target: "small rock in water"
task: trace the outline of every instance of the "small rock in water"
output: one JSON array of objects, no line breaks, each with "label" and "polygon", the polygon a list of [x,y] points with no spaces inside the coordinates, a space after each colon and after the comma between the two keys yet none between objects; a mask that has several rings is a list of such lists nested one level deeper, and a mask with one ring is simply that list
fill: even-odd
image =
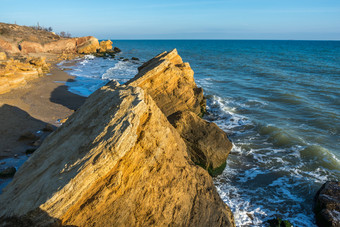
[{"label": "small rock in water", "polygon": [[0,171],[0,177],[3,178],[8,178],[13,177],[16,172],[16,168],[14,167],[9,167],[5,169]]},{"label": "small rock in water", "polygon": [[113,51],[117,53],[122,51],[117,47],[115,47],[114,46]]},{"label": "small rock in water", "polygon": [[132,56],[131,60],[139,61],[139,58],[133,57]]},{"label": "small rock in water", "polygon": [[120,57],[119,59],[124,59],[124,57]]},{"label": "small rock in water", "polygon": [[268,220],[267,223],[268,223],[270,227],[292,227],[291,223],[290,222],[286,220],[282,220],[281,218],[276,218],[274,219]]},{"label": "small rock in water", "polygon": [[19,139],[20,140],[35,140],[39,139],[39,137],[33,133],[31,132],[26,132],[20,136]]},{"label": "small rock in water", "polygon": [[122,60],[125,62],[130,60],[126,58]]},{"label": "small rock in water", "polygon": [[47,123],[43,129],[42,130],[46,132],[50,132],[54,131],[54,126],[51,124]]},{"label": "small rock in water", "polygon": [[6,164],[6,162],[1,162],[0,165],[2,165]]}]

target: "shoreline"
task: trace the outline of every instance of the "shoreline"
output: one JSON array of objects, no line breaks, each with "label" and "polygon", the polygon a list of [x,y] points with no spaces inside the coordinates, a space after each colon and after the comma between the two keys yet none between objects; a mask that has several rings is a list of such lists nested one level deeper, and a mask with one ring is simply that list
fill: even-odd
[{"label": "shoreline", "polygon": [[[50,132],[44,132],[43,130],[47,124],[55,126],[59,126],[58,120],[66,118],[71,115],[74,111],[82,105],[86,98],[70,92],[65,84],[73,80],[74,76],[69,75],[64,71],[58,68],[57,63],[53,61],[50,72],[39,78],[32,80],[26,85],[13,90],[4,94],[0,95],[0,112],[2,117],[0,119],[0,134],[6,135],[0,138],[0,160],[7,158],[24,155],[27,149],[31,149],[35,141],[41,142]],[[41,135],[36,135],[41,138],[18,140],[23,133],[30,132],[37,134],[38,130]]]}]

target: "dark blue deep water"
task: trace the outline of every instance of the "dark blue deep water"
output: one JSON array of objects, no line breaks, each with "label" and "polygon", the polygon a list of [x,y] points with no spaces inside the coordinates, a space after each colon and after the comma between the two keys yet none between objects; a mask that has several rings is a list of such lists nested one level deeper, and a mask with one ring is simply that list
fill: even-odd
[{"label": "dark blue deep water", "polygon": [[[226,40],[210,41],[197,40],[193,41],[185,40],[159,41],[152,40],[148,41],[114,41],[114,45],[123,51],[113,59],[106,59],[89,56],[72,67],[60,66],[69,70],[70,74],[77,76],[76,82],[68,83],[71,91],[84,95],[88,95],[112,78],[123,83],[136,74],[138,66],[161,52],[176,48],[184,61],[189,62],[194,71],[197,84],[203,87],[208,100],[208,108],[211,114],[206,116],[207,120],[213,121],[230,134],[234,147],[228,159],[227,166],[223,174],[214,180],[222,199],[233,209],[237,226],[262,226],[266,220],[279,216],[290,221],[296,226],[315,226],[314,216],[312,210],[313,198],[318,188],[327,180],[340,180],[340,42],[328,41],[254,41]],[[122,62],[119,57],[129,58],[138,56],[139,62]]]}]

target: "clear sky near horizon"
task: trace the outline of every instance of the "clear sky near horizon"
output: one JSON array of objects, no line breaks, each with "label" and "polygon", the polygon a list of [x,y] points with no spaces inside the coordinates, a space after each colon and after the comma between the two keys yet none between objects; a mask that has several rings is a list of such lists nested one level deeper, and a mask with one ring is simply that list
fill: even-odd
[{"label": "clear sky near horizon", "polygon": [[38,21],[41,26],[52,27],[56,32],[65,31],[69,32],[74,36],[93,35],[100,39],[230,39],[286,39],[309,40],[340,40],[340,0],[209,0],[178,0],[166,1],[146,0],[142,1],[134,0],[114,1],[104,0],[100,1],[86,0],[79,1],[71,0],[46,1],[38,0],[29,1],[25,0],[0,0],[0,22],[11,23],[16,23],[20,25],[36,25]]}]

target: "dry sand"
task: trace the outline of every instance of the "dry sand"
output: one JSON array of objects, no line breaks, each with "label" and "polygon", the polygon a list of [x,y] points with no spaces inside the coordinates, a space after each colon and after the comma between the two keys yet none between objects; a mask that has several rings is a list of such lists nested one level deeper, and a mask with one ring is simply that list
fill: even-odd
[{"label": "dry sand", "polygon": [[66,81],[72,81],[74,78],[55,66],[52,66],[50,73],[30,82],[25,86],[14,90],[8,93],[0,95],[0,159],[17,155],[21,155],[25,154],[26,149],[34,147],[33,143],[39,139],[18,140],[21,135],[26,132],[32,132],[40,136],[42,140],[48,133],[46,132],[37,134],[37,131],[42,131],[47,122],[59,127],[58,119],[64,119],[73,113],[76,109],[80,107],[86,98],[72,93],[67,90]]}]

